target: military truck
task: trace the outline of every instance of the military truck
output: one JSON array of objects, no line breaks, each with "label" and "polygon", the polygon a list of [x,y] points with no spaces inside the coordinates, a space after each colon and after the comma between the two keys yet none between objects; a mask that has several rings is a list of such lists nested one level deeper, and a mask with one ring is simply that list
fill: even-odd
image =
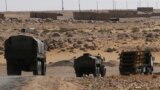
[{"label": "military truck", "polygon": [[30,36],[24,35],[17,35],[15,36],[10,36],[5,42],[5,56],[7,64],[7,74],[10,75],[21,75],[21,71],[32,71],[34,75],[45,75],[46,73],[46,63],[45,48],[45,44],[40,40]]},{"label": "military truck", "polygon": [[106,58],[102,58],[100,55],[94,56],[88,53],[86,53],[81,56],[77,58],[75,58],[74,63],[74,69],[77,77],[81,77],[85,74],[86,75],[93,74],[95,78],[96,77],[101,75],[103,77],[105,76],[106,70],[104,63],[105,59]]},{"label": "military truck", "polygon": [[121,75],[136,74],[152,74],[153,70],[153,61],[154,57],[152,56],[151,51],[146,50],[144,51],[129,51],[121,52],[120,57],[120,61],[119,70]]}]

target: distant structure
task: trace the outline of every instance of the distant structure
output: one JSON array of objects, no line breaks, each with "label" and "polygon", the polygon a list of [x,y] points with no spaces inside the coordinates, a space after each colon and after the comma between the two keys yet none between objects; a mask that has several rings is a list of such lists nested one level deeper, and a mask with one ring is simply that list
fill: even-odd
[{"label": "distant structure", "polygon": [[108,13],[104,13],[92,12],[73,12],[73,16],[75,20],[109,20],[109,16],[110,17]]},{"label": "distant structure", "polygon": [[[112,18],[128,18],[143,17],[147,17],[156,16],[160,16],[160,13],[154,13],[152,8],[149,8],[145,9],[147,8],[142,8],[141,10],[141,8],[138,10],[145,13],[137,13],[139,12],[136,10],[110,10],[107,12],[99,12],[101,11],[97,12],[88,11],[80,12],[73,12],[73,18],[76,20],[97,20],[108,21]],[[152,12],[150,13],[146,13],[147,12]]]},{"label": "distant structure", "polygon": [[137,15],[137,11],[135,10],[109,10],[108,14],[112,17],[121,18],[129,17],[127,18],[132,17],[133,17]]},{"label": "distant structure", "polygon": [[30,12],[30,18],[43,18],[41,19],[47,18],[51,18],[55,20],[57,20],[58,15],[59,16],[63,16],[64,15],[59,13],[45,12]]},{"label": "distant structure", "polygon": [[137,10],[139,12],[153,12],[154,8],[153,10],[153,7],[138,7]]}]

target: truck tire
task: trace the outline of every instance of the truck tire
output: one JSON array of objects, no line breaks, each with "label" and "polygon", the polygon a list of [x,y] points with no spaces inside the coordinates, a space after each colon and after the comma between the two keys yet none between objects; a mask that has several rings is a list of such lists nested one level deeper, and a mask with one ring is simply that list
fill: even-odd
[{"label": "truck tire", "polygon": [[135,74],[143,74],[144,72],[144,67],[139,67],[135,69]]},{"label": "truck tire", "polygon": [[42,75],[42,61],[37,61],[36,68],[33,72],[34,75]]},{"label": "truck tire", "polygon": [[100,75],[100,67],[97,67],[95,68],[94,77],[99,77]]},{"label": "truck tire", "polygon": [[11,64],[7,64],[7,75],[21,75],[21,70],[16,66]]},{"label": "truck tire", "polygon": [[106,73],[106,68],[103,66],[101,66],[100,70],[102,78],[103,77],[104,77]]},{"label": "truck tire", "polygon": [[82,69],[78,69],[77,71],[76,69],[76,77],[82,77],[83,75],[82,71],[80,70]]},{"label": "truck tire", "polygon": [[46,75],[46,65],[44,61],[42,63],[42,75]]},{"label": "truck tire", "polygon": [[152,74],[153,72],[152,68],[150,67],[146,67],[146,71],[145,74]]},{"label": "truck tire", "polygon": [[77,73],[76,71],[76,77],[82,77],[84,75],[81,73]]}]

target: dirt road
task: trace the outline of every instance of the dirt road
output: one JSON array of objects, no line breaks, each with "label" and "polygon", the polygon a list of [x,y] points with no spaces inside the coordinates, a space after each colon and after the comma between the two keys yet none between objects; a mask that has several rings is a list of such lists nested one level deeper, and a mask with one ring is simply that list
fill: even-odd
[{"label": "dirt road", "polygon": [[[156,78],[160,79],[158,76],[134,76],[120,76],[119,74],[118,67],[118,63],[114,61],[106,62],[106,66],[107,70],[106,76],[103,78],[94,78],[90,77],[76,78],[73,67],[73,63],[68,61],[59,61],[61,62],[56,62],[51,64],[47,66],[47,75],[45,76],[33,76],[31,72],[24,72],[23,71],[22,76],[7,76],[6,71],[6,64],[0,65],[0,90],[93,90],[94,87],[97,86],[95,90],[106,90],[104,89],[111,90],[121,90],[125,88],[124,85],[129,85],[127,90],[130,88],[132,88],[131,90],[134,88],[142,88],[144,89],[149,88],[149,87],[144,88],[144,85],[148,85],[149,86],[150,83],[159,82],[156,80],[154,80],[151,79]],[[143,79],[141,78],[147,78],[147,80],[151,80],[153,81],[150,82],[145,80],[143,84],[139,79],[135,79],[138,81],[137,82],[133,81],[136,80],[133,78],[138,78]],[[154,66],[154,73],[160,72],[160,67],[156,66],[155,68]],[[155,90],[158,90],[158,85],[156,85]],[[135,82],[135,85],[132,84],[134,84]]]}]

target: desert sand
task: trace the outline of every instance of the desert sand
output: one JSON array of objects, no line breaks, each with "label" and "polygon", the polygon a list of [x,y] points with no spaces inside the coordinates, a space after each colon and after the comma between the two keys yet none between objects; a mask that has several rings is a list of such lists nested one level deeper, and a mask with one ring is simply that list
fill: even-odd
[{"label": "desert sand", "polygon": [[[121,51],[134,50],[142,50],[147,49],[152,51],[152,54],[155,58],[155,63],[160,63],[160,17],[142,18],[131,18],[121,19],[119,22],[115,23],[103,21],[77,21],[69,18],[70,14],[71,13],[63,14],[67,16],[61,17],[60,16],[60,20],[44,19],[33,19],[29,18],[28,13],[18,13],[19,15],[12,13],[6,13],[7,19],[0,19],[0,80],[2,81],[0,84],[0,89],[5,90],[67,90],[132,90],[136,89],[143,90],[159,90],[160,88],[159,83],[160,79],[158,75],[160,71],[160,67],[157,65],[155,68],[154,75],[144,76],[146,75],[121,76],[118,69],[119,61],[119,55]],[[47,44],[48,48],[46,52],[47,60],[47,76],[33,76],[32,73],[24,72],[22,76],[8,77],[6,73],[6,61],[4,57],[4,42],[9,36],[14,35],[24,34],[33,36],[43,40]],[[81,56],[84,53],[90,53],[95,55],[99,54],[106,59],[106,63],[107,73],[104,78],[99,77],[99,78],[88,77],[76,78],[73,67],[73,58]],[[20,32],[23,27],[29,31],[25,33]]]}]

